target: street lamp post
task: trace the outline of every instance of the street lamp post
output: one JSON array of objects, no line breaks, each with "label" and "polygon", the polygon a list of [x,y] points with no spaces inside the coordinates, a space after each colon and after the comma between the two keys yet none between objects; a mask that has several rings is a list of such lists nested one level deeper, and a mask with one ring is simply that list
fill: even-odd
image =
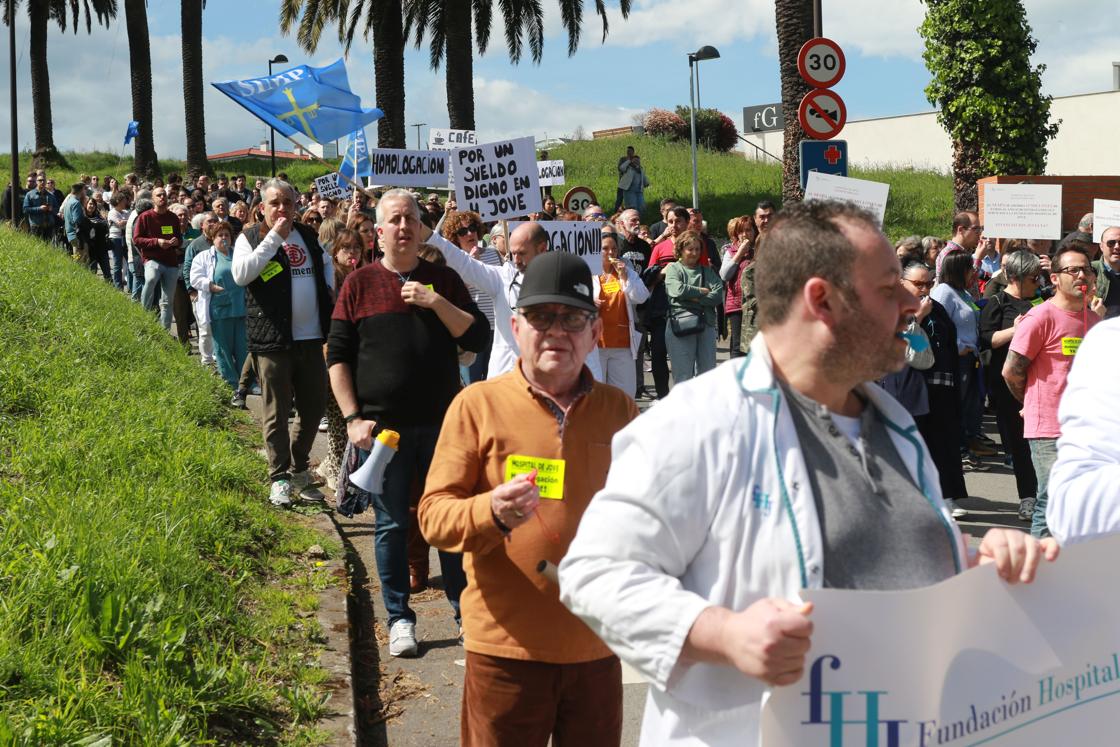
[{"label": "street lamp post", "polygon": [[[274,129],[270,127],[270,144],[271,166],[271,174],[274,179],[278,170],[276,168],[275,133]],[[272,65],[290,62],[284,54],[280,54],[269,60],[268,65],[269,75],[270,79],[272,75]]]},{"label": "street lamp post", "polygon": [[420,137],[420,128],[427,125],[427,123],[416,123],[409,126],[415,127],[417,130],[417,150],[422,150],[421,142]]},{"label": "street lamp post", "polygon": [[698,87],[698,63],[703,60],[720,58],[718,50],[711,46],[705,45],[693,53],[688,54],[690,70],[690,119],[691,141],[692,179],[692,207],[699,209],[697,155],[697,144],[695,111],[697,107]]},{"label": "street lamp post", "polygon": [[17,125],[17,106],[15,36],[15,2],[9,0],[8,7],[9,47],[10,81],[10,116],[11,138],[11,202],[9,206],[11,223],[13,228],[17,227],[17,209],[19,182],[18,144]]}]

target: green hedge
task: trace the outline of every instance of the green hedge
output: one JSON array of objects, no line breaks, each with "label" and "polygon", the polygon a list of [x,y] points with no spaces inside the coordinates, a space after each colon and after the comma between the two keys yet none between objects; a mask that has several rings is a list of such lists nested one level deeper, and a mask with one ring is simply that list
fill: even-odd
[{"label": "green hedge", "polygon": [[201,741],[271,743],[290,740],[301,731],[291,725],[306,716],[307,687],[323,677],[311,666],[318,630],[297,615],[299,604],[311,607],[298,582],[279,587],[267,579],[281,573],[313,587],[314,566],[297,555],[321,537],[267,505],[263,462],[254,449],[260,438],[242,415],[227,408],[224,385],[187,356],[148,313],[52,247],[6,228],[0,233],[0,477],[0,744],[187,744]]}]

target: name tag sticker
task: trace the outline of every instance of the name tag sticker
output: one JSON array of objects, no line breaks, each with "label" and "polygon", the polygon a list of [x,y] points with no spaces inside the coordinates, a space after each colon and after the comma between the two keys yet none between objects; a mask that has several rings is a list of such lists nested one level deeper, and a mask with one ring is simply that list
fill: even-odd
[{"label": "name tag sticker", "polygon": [[174,235],[174,227],[169,225],[161,226],[161,231],[162,235]]},{"label": "name tag sticker", "polygon": [[604,293],[610,295],[617,294],[620,290],[620,284],[617,280],[613,280],[606,283],[601,286]]},{"label": "name tag sticker", "polygon": [[260,277],[263,282],[267,282],[282,271],[283,267],[277,262],[274,259],[267,264],[260,274]]},{"label": "name tag sticker", "polygon": [[563,495],[565,460],[541,458],[515,454],[508,457],[506,462],[505,479],[508,482],[518,475],[529,473],[535,468],[538,472],[536,482],[541,498],[553,500],[563,500]]},{"label": "name tag sticker", "polygon": [[434,287],[434,285],[429,283],[430,284],[424,284],[424,286],[434,293],[435,292]]},{"label": "name tag sticker", "polygon": [[1083,338],[1077,337],[1063,337],[1061,340],[1062,354],[1065,356],[1075,356],[1082,342]]}]

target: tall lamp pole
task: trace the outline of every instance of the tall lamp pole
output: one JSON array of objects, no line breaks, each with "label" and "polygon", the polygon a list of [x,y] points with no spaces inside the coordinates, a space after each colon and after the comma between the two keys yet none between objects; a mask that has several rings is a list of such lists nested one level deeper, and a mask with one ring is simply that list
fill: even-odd
[{"label": "tall lamp pole", "polygon": [[427,125],[427,123],[416,123],[408,126],[416,127],[417,131],[417,150],[422,150],[421,142],[420,137],[420,128]]},{"label": "tall lamp pole", "polygon": [[[270,144],[271,166],[271,174],[274,179],[277,173],[276,162],[275,139],[275,133],[274,129],[270,127]],[[289,62],[288,58],[282,54],[277,55],[268,62],[269,77],[272,77],[272,68],[273,64],[279,64]]]},{"label": "tall lamp pole", "polygon": [[10,76],[10,116],[11,138],[11,194],[10,217],[13,227],[17,226],[17,210],[19,179],[17,120],[16,58],[15,47],[15,0],[8,0],[9,54]]},{"label": "tall lamp pole", "polygon": [[692,180],[692,205],[694,209],[699,207],[698,184],[697,149],[696,123],[695,112],[697,106],[698,90],[698,63],[703,60],[716,59],[720,57],[718,50],[711,46],[705,45],[693,53],[688,54],[690,70],[690,113]]}]

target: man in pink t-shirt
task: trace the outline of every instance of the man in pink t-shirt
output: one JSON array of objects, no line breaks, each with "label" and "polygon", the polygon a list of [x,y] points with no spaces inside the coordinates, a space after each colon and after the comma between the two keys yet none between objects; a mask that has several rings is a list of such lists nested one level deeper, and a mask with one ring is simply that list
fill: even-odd
[{"label": "man in pink t-shirt", "polygon": [[1040,538],[1050,535],[1045,518],[1049,474],[1056,457],[1056,443],[1059,436],[1058,407],[1077,350],[1087,331],[1100,320],[1104,305],[1098,301],[1088,305],[1096,283],[1087,248],[1075,244],[1062,248],[1054,258],[1051,277],[1056,293],[1050,300],[1031,309],[1018,323],[1002,373],[1012,394],[1023,403],[1024,435],[1029,443],[1038,485],[1031,530],[1033,536]]}]

